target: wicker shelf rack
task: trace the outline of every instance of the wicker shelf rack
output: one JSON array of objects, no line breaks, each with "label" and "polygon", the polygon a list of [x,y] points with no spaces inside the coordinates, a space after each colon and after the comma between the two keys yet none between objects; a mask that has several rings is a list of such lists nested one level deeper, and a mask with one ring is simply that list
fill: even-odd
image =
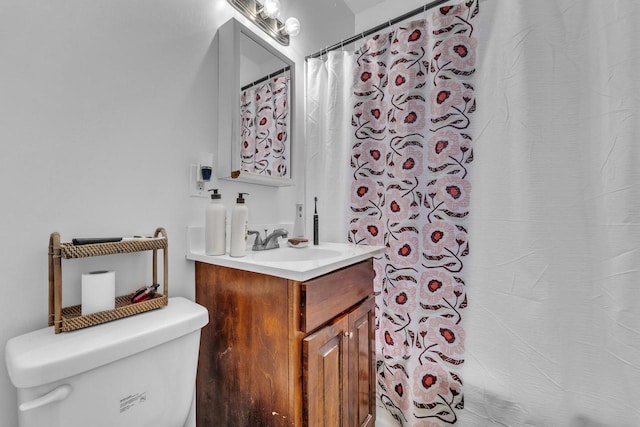
[{"label": "wicker shelf rack", "polygon": [[[61,243],[59,233],[55,232],[51,234],[49,242],[49,326],[54,326],[55,333],[66,332],[104,323],[166,306],[168,302],[168,241],[166,232],[164,228],[156,228],[153,238],[145,239],[125,240],[118,242],[78,245],[71,243]],[[130,301],[132,294],[117,296],[115,303],[115,309],[103,311],[86,315],[81,315],[81,305],[62,308],[62,259],[70,259],[145,251],[153,251],[152,284],[158,283],[158,250],[163,250],[163,294],[157,293],[150,300],[133,304]]]}]

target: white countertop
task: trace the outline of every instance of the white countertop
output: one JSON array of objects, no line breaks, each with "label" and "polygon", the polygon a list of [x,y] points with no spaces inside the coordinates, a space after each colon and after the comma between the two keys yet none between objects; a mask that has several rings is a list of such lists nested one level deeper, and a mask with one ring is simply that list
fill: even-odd
[{"label": "white countertop", "polygon": [[264,274],[299,281],[305,281],[382,254],[384,250],[384,246],[375,246],[357,245],[346,243],[334,243],[322,242],[317,246],[311,245],[305,248],[291,248],[287,246],[286,239],[280,239],[281,248],[254,252],[248,249],[245,257],[232,257],[227,254],[218,256],[209,256],[204,254],[204,227],[187,227],[187,250],[186,259]]}]

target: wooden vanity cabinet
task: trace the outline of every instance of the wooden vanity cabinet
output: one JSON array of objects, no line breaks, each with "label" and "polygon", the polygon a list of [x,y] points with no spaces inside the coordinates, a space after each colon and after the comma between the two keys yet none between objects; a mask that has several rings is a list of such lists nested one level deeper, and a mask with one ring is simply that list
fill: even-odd
[{"label": "wooden vanity cabinet", "polygon": [[375,426],[375,397],[373,387],[375,383],[373,370],[375,357],[373,343],[370,337],[374,330],[374,299],[372,295],[348,313],[340,317],[303,340],[303,369],[304,375],[303,386],[306,426]]},{"label": "wooden vanity cabinet", "polygon": [[196,301],[209,309],[210,322],[202,331],[197,380],[197,427],[292,426],[373,427],[375,422],[375,335],[372,258],[325,275],[303,282],[203,263],[196,261]]}]

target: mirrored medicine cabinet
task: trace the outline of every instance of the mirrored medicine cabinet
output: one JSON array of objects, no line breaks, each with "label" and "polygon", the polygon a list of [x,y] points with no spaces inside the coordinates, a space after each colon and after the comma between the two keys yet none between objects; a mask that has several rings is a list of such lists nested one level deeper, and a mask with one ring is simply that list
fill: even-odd
[{"label": "mirrored medicine cabinet", "polygon": [[238,21],[232,18],[220,27],[217,34],[219,46],[218,63],[218,150],[217,169],[219,178],[272,186],[293,186],[291,171],[293,142],[293,111],[295,67],[294,62]]}]

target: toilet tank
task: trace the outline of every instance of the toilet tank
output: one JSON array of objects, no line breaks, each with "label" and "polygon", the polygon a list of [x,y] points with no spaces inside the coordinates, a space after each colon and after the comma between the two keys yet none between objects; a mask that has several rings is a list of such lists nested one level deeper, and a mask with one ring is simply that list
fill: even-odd
[{"label": "toilet tank", "polygon": [[52,327],[42,329],[8,340],[6,347],[6,361],[9,375],[18,392],[18,413],[20,427],[142,427],[147,426],[170,427],[183,427],[192,410],[201,328],[208,323],[208,313],[205,308],[183,297],[170,298],[166,307],[119,320],[67,333],[55,334]]}]

